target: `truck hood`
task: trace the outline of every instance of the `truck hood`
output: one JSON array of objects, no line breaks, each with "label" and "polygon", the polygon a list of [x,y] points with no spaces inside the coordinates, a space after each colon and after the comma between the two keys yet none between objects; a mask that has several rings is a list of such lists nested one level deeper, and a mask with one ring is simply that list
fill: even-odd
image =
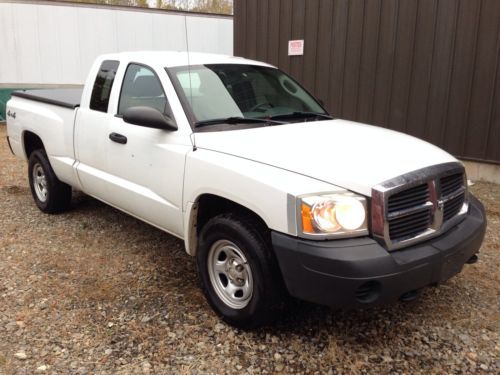
[{"label": "truck hood", "polygon": [[196,147],[224,153],[266,164],[317,179],[371,197],[371,188],[384,181],[415,170],[442,163],[457,161],[454,157],[437,147],[414,137],[394,131],[374,126],[336,119],[247,129],[196,133],[195,137]]}]

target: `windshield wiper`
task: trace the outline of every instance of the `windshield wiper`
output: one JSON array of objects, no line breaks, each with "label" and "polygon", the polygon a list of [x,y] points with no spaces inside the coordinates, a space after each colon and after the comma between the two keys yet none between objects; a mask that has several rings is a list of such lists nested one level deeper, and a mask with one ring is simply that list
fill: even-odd
[{"label": "windshield wiper", "polygon": [[327,119],[333,119],[333,117],[327,114],[315,112],[296,111],[291,113],[274,115],[269,117],[270,120],[287,119],[303,118],[314,117],[319,117]]},{"label": "windshield wiper", "polygon": [[234,117],[228,117],[226,118],[222,118],[206,120],[196,122],[195,125],[197,128],[210,125],[221,124],[241,124],[260,123],[264,123],[269,125],[272,124],[283,124],[279,121],[275,121],[271,119],[256,118]]}]

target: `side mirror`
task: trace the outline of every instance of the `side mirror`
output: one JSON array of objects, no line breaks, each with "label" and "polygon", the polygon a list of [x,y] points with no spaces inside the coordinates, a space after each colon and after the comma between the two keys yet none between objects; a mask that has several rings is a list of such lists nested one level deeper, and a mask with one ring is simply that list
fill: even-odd
[{"label": "side mirror", "polygon": [[136,107],[131,107],[126,110],[123,115],[123,120],[127,123],[135,125],[158,129],[163,129],[173,131],[179,130],[178,129],[177,125],[169,118],[161,113],[156,109],[150,107],[142,106],[134,106]]}]

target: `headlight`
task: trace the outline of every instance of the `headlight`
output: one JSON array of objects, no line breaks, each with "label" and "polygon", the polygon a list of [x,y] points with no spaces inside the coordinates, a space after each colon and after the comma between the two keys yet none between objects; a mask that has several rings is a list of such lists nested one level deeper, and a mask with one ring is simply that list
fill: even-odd
[{"label": "headlight", "polygon": [[300,231],[307,236],[317,236],[319,235],[331,237],[341,237],[367,235],[367,218],[366,199],[362,197],[349,192],[332,194],[309,196],[299,198],[300,220],[301,226]]}]

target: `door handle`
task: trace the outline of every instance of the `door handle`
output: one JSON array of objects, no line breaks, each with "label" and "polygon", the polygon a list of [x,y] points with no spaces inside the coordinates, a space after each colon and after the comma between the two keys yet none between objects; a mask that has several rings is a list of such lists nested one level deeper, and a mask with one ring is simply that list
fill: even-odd
[{"label": "door handle", "polygon": [[114,142],[121,144],[126,144],[127,142],[127,137],[118,133],[113,132],[109,134],[109,139],[113,141]]}]

